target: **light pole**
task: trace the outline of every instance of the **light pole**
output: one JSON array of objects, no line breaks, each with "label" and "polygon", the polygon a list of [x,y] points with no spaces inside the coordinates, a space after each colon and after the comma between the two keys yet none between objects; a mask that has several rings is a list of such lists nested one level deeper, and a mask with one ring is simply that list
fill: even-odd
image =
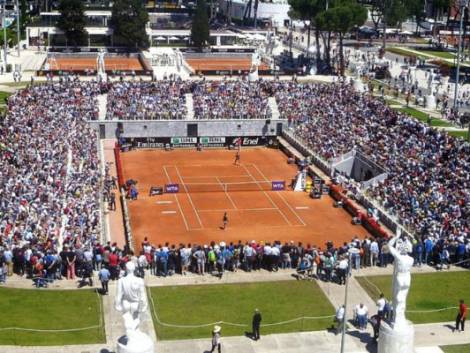
[{"label": "light pole", "polygon": [[454,98],[453,107],[455,112],[459,111],[458,110],[458,106],[457,102],[458,96],[459,81],[460,67],[460,59],[462,47],[462,36],[463,30],[464,12],[466,7],[468,6],[469,0],[461,0],[459,1],[460,13],[460,22],[459,35],[458,46],[457,59],[456,74],[456,78],[454,92]]},{"label": "light pole", "polygon": [[20,1],[16,0],[17,16],[17,49],[18,57],[20,57],[20,42],[21,38],[20,27],[20,13],[19,2]]},{"label": "light pole", "polygon": [[348,258],[348,267],[346,276],[345,289],[344,310],[342,329],[341,344],[341,348],[340,353],[344,353],[345,345],[345,338],[347,319],[347,306],[348,296],[349,278],[352,274],[351,253],[349,253]]},{"label": "light pole", "polygon": [[4,40],[4,57],[5,73],[7,69],[7,42],[6,23],[5,15],[6,9],[6,2],[7,1],[3,0],[2,21]]}]

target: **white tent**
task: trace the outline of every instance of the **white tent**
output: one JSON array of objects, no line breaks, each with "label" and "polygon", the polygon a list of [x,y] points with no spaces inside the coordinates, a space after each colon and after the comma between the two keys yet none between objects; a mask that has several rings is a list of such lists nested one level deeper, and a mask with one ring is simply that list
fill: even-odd
[{"label": "white tent", "polygon": [[154,38],[159,41],[164,40],[166,40],[166,38],[161,36]]}]

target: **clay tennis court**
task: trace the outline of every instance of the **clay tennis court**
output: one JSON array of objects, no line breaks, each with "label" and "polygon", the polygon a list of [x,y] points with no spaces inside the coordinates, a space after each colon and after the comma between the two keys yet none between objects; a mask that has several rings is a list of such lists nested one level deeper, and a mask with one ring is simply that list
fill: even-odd
[{"label": "clay tennis court", "polygon": [[[48,58],[49,69],[52,70],[74,71],[93,70],[97,70],[97,57],[89,57],[71,56],[69,57],[64,57]],[[138,71],[144,69],[138,58],[132,57],[105,57],[105,70],[119,70],[132,71],[130,70]]]},{"label": "clay tennis court", "polygon": [[[251,69],[251,58],[249,57],[244,58],[222,57],[206,58],[208,57],[200,58],[190,58],[188,57],[184,59],[194,70],[198,71],[221,70],[225,71],[236,70],[241,70],[246,71]],[[258,68],[260,70],[269,70],[269,66],[264,63],[261,63]]]},{"label": "clay tennis court", "polygon": [[[328,239],[337,243],[350,240],[355,234],[363,238],[367,233],[365,229],[351,224],[351,217],[345,210],[332,207],[333,201],[328,195],[314,201],[304,192],[295,192],[288,189],[284,191],[270,191],[271,181],[285,180],[287,187],[296,172],[296,166],[287,164],[287,157],[280,150],[264,148],[251,148],[241,150],[241,166],[233,165],[235,152],[224,149],[213,149],[200,152],[187,149],[168,151],[158,150],[135,150],[121,154],[124,178],[138,180],[139,200],[128,201],[133,240],[137,250],[145,236],[156,245],[167,241],[171,244],[188,243],[208,244],[212,240],[217,241],[288,241],[292,240],[323,246]],[[150,186],[163,186],[168,183],[179,183],[180,193],[149,196]],[[228,213],[229,223],[226,230],[220,229],[224,212]]]}]

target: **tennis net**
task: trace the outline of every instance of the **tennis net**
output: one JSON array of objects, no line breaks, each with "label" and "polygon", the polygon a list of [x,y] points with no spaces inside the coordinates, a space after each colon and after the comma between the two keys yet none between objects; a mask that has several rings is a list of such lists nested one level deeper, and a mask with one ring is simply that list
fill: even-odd
[{"label": "tennis net", "polygon": [[260,191],[285,190],[285,181],[253,181],[253,182],[213,183],[194,183],[172,184],[168,184],[166,189],[168,190],[169,185],[173,186],[173,191],[166,191],[169,192],[184,192],[191,193],[214,192],[226,192],[249,191]]}]

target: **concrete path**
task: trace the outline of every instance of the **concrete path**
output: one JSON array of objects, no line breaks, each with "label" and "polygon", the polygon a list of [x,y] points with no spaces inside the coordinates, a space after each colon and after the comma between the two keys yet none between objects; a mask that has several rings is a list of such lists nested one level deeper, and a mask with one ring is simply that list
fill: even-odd
[{"label": "concrete path", "polygon": [[98,111],[99,115],[98,116],[98,120],[106,120],[107,107],[108,95],[109,94],[101,94],[97,96],[98,106]]},{"label": "concrete path", "polygon": [[[121,249],[126,243],[124,225],[122,219],[122,206],[120,200],[121,195],[119,189],[113,190],[116,194],[116,211],[111,211],[106,208],[104,216],[106,224],[108,228],[107,233],[110,239],[105,239],[112,242],[112,243],[116,242]],[[103,153],[105,162],[109,164],[110,175],[116,177],[117,177],[116,165],[115,164],[114,148],[116,141],[115,139],[102,139]]]}]

